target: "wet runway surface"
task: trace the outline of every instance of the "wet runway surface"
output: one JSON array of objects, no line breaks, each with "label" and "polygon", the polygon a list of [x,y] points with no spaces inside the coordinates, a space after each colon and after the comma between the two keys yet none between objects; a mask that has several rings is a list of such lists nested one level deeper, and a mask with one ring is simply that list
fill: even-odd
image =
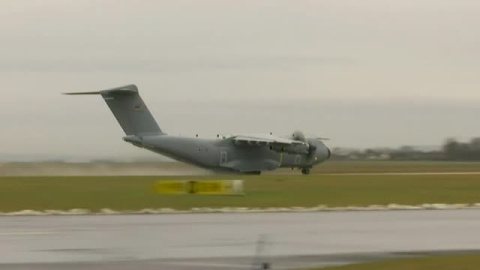
[{"label": "wet runway surface", "polygon": [[302,213],[211,214],[132,215],[98,216],[50,216],[28,217],[0,217],[0,269],[211,269],[250,269],[256,252],[256,244],[260,235],[265,235],[268,240],[261,259],[273,262],[276,269],[300,268],[316,266],[341,264],[379,259],[387,257],[416,256],[426,252],[480,250],[480,210],[418,210],[411,211],[334,212]]}]

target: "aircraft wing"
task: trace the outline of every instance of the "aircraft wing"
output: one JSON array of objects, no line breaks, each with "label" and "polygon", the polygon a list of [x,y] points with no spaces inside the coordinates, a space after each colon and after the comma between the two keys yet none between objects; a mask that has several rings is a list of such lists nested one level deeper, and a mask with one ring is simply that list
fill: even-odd
[{"label": "aircraft wing", "polygon": [[271,149],[280,152],[289,152],[307,154],[309,149],[309,144],[305,142],[284,138],[278,137],[271,135],[237,135],[230,138],[236,145],[241,146],[263,146],[267,145],[271,146]]},{"label": "aircraft wing", "polygon": [[233,136],[229,139],[232,139],[235,143],[239,144],[243,144],[243,143],[252,145],[256,144],[261,145],[270,144],[291,145],[302,145],[306,144],[305,142],[293,140],[285,138],[278,137],[271,135],[235,135],[237,136]]}]

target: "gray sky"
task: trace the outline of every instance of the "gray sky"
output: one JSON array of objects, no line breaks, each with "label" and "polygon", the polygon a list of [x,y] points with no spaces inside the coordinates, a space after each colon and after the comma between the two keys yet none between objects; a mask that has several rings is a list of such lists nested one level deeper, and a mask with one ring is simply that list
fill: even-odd
[{"label": "gray sky", "polygon": [[228,1],[224,0],[184,1],[100,1],[2,0],[0,4],[0,94],[0,156],[19,156],[118,157],[150,155],[121,142],[122,132],[100,97],[66,97],[58,94],[67,91],[93,91],[133,83],[139,86],[143,97],[164,130],[173,134],[213,136],[218,133],[273,132],[286,135],[297,128],[308,134],[331,137],[333,146],[354,146],[439,145],[448,137],[468,138],[480,135],[478,120],[480,109],[480,3],[476,0],[413,0],[391,1],[378,0],[282,1]]}]

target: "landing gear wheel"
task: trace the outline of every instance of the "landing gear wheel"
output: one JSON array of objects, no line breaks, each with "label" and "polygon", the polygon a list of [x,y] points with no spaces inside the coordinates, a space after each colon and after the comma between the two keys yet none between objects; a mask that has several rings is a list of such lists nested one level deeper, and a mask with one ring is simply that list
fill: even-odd
[{"label": "landing gear wheel", "polygon": [[301,170],[302,174],[306,175],[310,174],[310,169],[306,168],[304,168]]}]

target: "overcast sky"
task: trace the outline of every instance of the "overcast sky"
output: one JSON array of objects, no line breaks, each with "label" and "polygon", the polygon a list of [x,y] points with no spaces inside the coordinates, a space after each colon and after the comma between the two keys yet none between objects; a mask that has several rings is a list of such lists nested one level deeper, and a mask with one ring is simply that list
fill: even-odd
[{"label": "overcast sky", "polygon": [[332,146],[360,147],[410,145],[440,145],[448,136],[464,139],[480,135],[480,0],[413,0],[391,1],[379,0],[257,1],[196,0],[188,1],[125,1],[1,0],[0,5],[0,156],[18,156],[119,157],[148,155],[121,141],[123,133],[101,98],[97,97],[67,97],[59,94],[68,91],[93,91],[133,83],[139,86],[142,96],[164,130],[172,134],[212,136],[218,133],[244,133],[273,132],[280,135],[299,129],[310,135],[330,137]]}]

